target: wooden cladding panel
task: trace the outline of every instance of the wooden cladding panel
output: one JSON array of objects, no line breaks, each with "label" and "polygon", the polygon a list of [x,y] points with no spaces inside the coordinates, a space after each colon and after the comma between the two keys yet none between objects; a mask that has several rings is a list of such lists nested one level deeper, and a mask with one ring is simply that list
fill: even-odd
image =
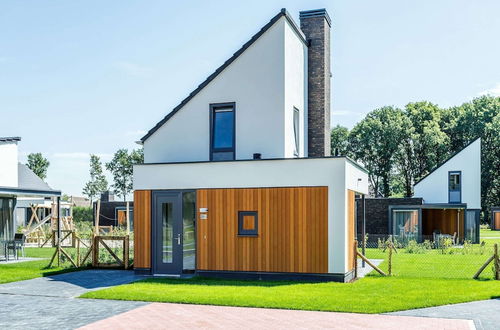
[{"label": "wooden cladding panel", "polygon": [[[208,208],[208,219],[201,220],[198,213],[197,230],[197,269],[204,270],[233,271],[292,272],[315,273],[328,273],[328,191],[327,187],[294,187],[288,188],[211,189],[197,190],[197,208]],[[258,237],[238,236],[238,211],[258,211]]]},{"label": "wooden cladding panel", "polygon": [[348,189],[348,199],[347,197],[348,205],[348,212],[347,231],[348,229],[347,238],[348,264],[348,270],[354,269],[355,265],[354,247],[355,235],[355,224],[356,218],[355,220],[356,215],[355,206],[355,192]]},{"label": "wooden cladding panel", "polygon": [[447,234],[452,235],[457,232],[458,237],[462,239],[464,238],[464,211],[455,209],[422,209],[422,235],[433,235],[433,230],[439,230],[441,234]]},{"label": "wooden cladding panel", "polygon": [[494,213],[493,211],[494,219],[494,229],[499,230],[500,230],[500,211],[495,211]]},{"label": "wooden cladding panel", "polygon": [[151,248],[152,250],[151,241],[151,191],[147,190],[138,190],[134,192],[134,268],[151,268]]}]

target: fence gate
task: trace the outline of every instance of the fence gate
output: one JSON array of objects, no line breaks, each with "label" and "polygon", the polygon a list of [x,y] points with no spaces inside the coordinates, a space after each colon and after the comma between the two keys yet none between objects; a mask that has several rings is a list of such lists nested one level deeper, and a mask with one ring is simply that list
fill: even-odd
[{"label": "fence gate", "polygon": [[92,266],[96,268],[120,268],[129,269],[129,236],[95,236],[94,239],[92,253],[93,253],[92,262]]}]

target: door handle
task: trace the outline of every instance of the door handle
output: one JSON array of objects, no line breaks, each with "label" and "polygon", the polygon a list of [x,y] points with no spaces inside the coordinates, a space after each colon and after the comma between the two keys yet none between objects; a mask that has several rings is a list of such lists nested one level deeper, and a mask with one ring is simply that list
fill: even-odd
[{"label": "door handle", "polygon": [[180,245],[181,245],[181,235],[179,234],[177,234],[177,244]]}]

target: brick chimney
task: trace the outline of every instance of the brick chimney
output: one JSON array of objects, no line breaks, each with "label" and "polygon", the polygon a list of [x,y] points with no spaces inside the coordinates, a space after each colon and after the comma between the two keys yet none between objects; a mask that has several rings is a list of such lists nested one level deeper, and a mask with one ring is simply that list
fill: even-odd
[{"label": "brick chimney", "polygon": [[331,155],[330,126],[330,81],[331,77],[330,62],[330,37],[331,21],[326,9],[300,11],[300,27],[309,43],[308,54],[308,157],[322,157]]}]

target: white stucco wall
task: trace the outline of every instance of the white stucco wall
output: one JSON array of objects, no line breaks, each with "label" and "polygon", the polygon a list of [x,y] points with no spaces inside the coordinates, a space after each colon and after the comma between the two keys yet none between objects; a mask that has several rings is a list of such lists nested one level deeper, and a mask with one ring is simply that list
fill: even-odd
[{"label": "white stucco wall", "polygon": [[[291,113],[291,104],[295,105],[304,113],[305,96],[304,77],[304,48],[297,35],[290,31],[289,23],[284,16],[247,49],[160,128],[144,142],[145,163],[209,160],[209,104],[215,103],[235,102],[236,142],[236,159],[251,159],[254,153],[261,153],[263,158],[281,158],[293,156],[293,150],[288,152],[289,146],[293,141],[293,135],[285,137],[285,124],[292,120],[285,119],[285,109]],[[290,141],[285,144],[285,139]]]},{"label": "white stucco wall", "polygon": [[284,130],[285,134],[284,140],[285,156],[287,158],[294,157],[295,142],[293,124],[293,110],[295,106],[300,112],[299,137],[299,157],[307,157],[307,60],[308,48],[300,39],[295,31],[287,21],[284,31],[285,35],[284,41],[285,43],[284,53],[285,51],[285,68],[284,72],[285,76],[284,82],[285,86]]},{"label": "white stucco wall", "polygon": [[18,148],[17,141],[13,141],[11,142],[0,142],[0,186],[13,187],[18,187]]},{"label": "white stucco wall", "polygon": [[[329,273],[345,273],[347,269],[347,248],[346,240],[347,230],[347,189],[353,189],[345,183],[358,182],[358,176],[366,183],[368,179],[367,174],[355,168],[344,158],[324,158],[320,159],[298,159],[230,162],[217,162],[170,164],[142,165],[134,166],[134,190],[183,189],[222,188],[294,187],[299,186],[328,186],[328,230],[329,236],[328,243]],[[367,193],[367,187],[356,187],[360,193]],[[352,175],[356,177],[350,178],[345,175]]]},{"label": "white stucco wall", "polygon": [[462,196],[462,203],[466,203],[468,208],[473,209],[477,209],[481,208],[481,140],[479,139],[461,151],[425,178],[414,187],[414,196],[423,198],[425,203],[448,203],[448,171],[461,171],[462,187],[461,186]]}]

